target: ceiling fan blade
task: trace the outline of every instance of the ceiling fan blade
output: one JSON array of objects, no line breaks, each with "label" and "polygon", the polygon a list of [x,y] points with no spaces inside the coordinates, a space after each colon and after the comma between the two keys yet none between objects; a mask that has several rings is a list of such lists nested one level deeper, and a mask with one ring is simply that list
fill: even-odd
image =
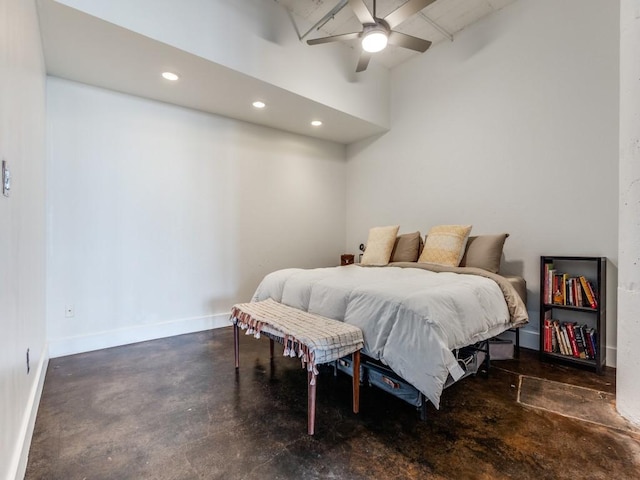
[{"label": "ceiling fan blade", "polygon": [[392,12],[383,19],[389,26],[392,30],[394,28],[413,15],[426,7],[436,0],[410,0]]},{"label": "ceiling fan blade", "polygon": [[371,58],[371,53],[363,51],[360,57],[357,65],[356,72],[361,72],[365,70],[368,66],[369,62]]},{"label": "ceiling fan blade", "polygon": [[396,31],[391,31],[388,38],[388,43],[397,46],[413,50],[420,52],[424,52],[431,46],[432,42],[416,37],[404,34]]},{"label": "ceiling fan blade", "polygon": [[375,24],[376,22],[373,16],[369,11],[366,5],[363,0],[349,0],[349,4],[358,19],[363,25],[368,24]]},{"label": "ceiling fan blade", "polygon": [[362,32],[353,32],[355,33],[350,33],[338,35],[333,36],[307,40],[308,45],[314,45],[326,43],[343,40],[350,40],[359,38]]}]

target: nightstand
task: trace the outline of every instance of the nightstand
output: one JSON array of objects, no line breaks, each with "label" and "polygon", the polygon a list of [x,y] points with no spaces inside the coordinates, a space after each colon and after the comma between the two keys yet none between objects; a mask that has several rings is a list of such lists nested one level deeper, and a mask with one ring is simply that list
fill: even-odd
[{"label": "nightstand", "polygon": [[340,265],[342,266],[354,264],[354,255],[352,254],[342,254],[341,257],[341,261]]}]

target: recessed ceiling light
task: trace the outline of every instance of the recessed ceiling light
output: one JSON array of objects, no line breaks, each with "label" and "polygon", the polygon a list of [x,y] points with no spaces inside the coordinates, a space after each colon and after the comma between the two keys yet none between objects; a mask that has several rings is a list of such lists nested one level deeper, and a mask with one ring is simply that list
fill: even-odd
[{"label": "recessed ceiling light", "polygon": [[264,102],[260,101],[254,101],[252,104],[254,108],[260,109],[265,108],[266,104]]},{"label": "recessed ceiling light", "polygon": [[318,120],[313,120],[311,123],[312,126],[317,127],[322,125],[322,121]]},{"label": "recessed ceiling light", "polygon": [[172,81],[176,81],[180,78],[178,74],[171,72],[167,71],[162,73],[162,77],[168,80]]}]

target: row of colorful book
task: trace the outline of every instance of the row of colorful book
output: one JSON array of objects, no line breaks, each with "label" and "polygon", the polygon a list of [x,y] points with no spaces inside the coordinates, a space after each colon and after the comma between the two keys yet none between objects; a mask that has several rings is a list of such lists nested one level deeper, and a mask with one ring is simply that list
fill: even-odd
[{"label": "row of colorful book", "polygon": [[544,322],[544,341],[543,346],[545,352],[559,354],[584,359],[596,359],[597,353],[596,330],[586,325],[580,325],[575,322],[561,322],[547,318]]},{"label": "row of colorful book", "polygon": [[552,263],[545,263],[545,279],[543,287],[543,293],[546,304],[565,305],[597,309],[598,305],[598,300],[596,290],[591,282],[583,276],[571,276],[565,273],[558,273]]}]

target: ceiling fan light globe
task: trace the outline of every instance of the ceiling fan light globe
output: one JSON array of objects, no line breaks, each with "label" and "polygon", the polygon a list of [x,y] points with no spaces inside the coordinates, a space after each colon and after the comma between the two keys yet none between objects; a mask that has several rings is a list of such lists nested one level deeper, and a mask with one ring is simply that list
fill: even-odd
[{"label": "ceiling fan light globe", "polygon": [[381,51],[386,48],[388,40],[388,36],[386,31],[380,30],[373,30],[367,33],[366,33],[362,40],[362,47],[364,51],[371,53],[375,53]]}]

